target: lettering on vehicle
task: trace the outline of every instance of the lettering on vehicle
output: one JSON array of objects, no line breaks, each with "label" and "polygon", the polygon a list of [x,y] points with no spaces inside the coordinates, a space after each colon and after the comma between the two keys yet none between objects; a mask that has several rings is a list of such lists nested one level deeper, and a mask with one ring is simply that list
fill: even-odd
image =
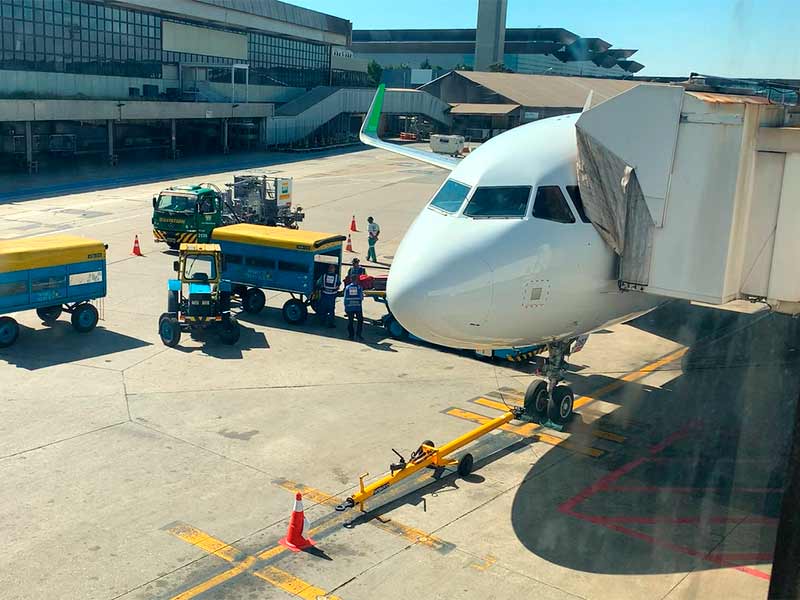
[{"label": "lettering on vehicle", "polygon": [[312,248],[308,245],[306,245],[298,244],[297,246],[296,244],[296,249],[301,250],[309,250]]},{"label": "lettering on vehicle", "polygon": [[160,218],[160,222],[167,223],[183,224],[186,222],[185,219],[169,218],[165,218],[164,217]]},{"label": "lettering on vehicle", "polygon": [[385,485],[380,486],[373,491],[373,495],[376,495],[384,491],[389,487],[389,483],[383,484]]},{"label": "lettering on vehicle", "polygon": [[93,253],[87,255],[87,260],[101,259],[103,258],[103,254],[101,253]]},{"label": "lettering on vehicle", "polygon": [[93,283],[99,283],[103,281],[103,276],[102,271],[91,271],[93,272],[78,273],[69,275],[69,286],[75,286]]}]

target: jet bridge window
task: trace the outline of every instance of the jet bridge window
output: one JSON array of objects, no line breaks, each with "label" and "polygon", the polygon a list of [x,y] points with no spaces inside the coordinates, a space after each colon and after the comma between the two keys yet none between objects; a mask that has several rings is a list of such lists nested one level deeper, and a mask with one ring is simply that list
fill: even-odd
[{"label": "jet bridge window", "polygon": [[553,221],[561,223],[575,223],[575,219],[559,186],[542,186],[537,189],[536,197],[534,201],[532,215],[536,218]]},{"label": "jet bridge window", "polygon": [[431,201],[430,206],[451,214],[458,211],[467,195],[469,193],[470,187],[451,179],[446,181]]},{"label": "jet bridge window", "polygon": [[531,186],[508,186],[506,187],[481,187],[476,189],[464,211],[464,216],[491,218],[520,218],[525,216],[528,201],[531,191]]},{"label": "jet bridge window", "polygon": [[566,189],[575,207],[582,222],[587,223],[591,223],[591,221],[586,214],[582,200],[580,190],[578,186],[566,186]]}]

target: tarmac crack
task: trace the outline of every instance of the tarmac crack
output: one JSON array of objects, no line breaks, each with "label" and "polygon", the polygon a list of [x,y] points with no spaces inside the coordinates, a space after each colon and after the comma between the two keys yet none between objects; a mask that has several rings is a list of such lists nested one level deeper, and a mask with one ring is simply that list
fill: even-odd
[{"label": "tarmac crack", "polygon": [[50,442],[31,448],[23,450],[4,456],[0,456],[0,461],[8,459],[58,444],[106,430],[126,424],[130,421],[126,420],[103,426],[71,436]]}]

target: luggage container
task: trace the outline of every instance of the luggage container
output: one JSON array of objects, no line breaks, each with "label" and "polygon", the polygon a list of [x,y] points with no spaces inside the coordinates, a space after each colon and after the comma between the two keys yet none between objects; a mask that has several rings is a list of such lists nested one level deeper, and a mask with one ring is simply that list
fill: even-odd
[{"label": "luggage container", "polygon": [[309,306],[314,310],[317,293],[314,285],[330,264],[336,264],[338,273],[341,268],[342,244],[347,238],[341,235],[249,224],[237,224],[213,229],[212,241],[220,245],[223,255],[223,279],[232,283],[232,292],[240,298],[243,310],[253,314],[260,312],[267,301],[262,290],[289,292],[291,298],[284,303],[282,310],[283,317],[289,324],[300,324],[306,320]]},{"label": "luggage container", "polygon": [[[91,331],[98,324],[99,316],[97,309],[89,302],[106,296],[106,245],[99,241],[68,235],[47,236],[0,241],[0,315],[33,309],[46,325],[53,325],[63,311],[70,313],[72,325],[76,331],[83,333]],[[0,316],[0,347],[8,347],[15,342],[19,334],[19,327],[16,320],[8,316]]]},{"label": "luggage container", "polygon": [[433,152],[454,156],[458,156],[464,148],[465,140],[464,136],[458,135],[445,135],[435,134],[430,136],[430,147]]}]

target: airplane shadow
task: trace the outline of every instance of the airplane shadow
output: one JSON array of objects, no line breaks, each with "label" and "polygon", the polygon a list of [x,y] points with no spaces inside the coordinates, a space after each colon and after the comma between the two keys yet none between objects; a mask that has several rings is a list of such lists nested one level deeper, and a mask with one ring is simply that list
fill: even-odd
[{"label": "airplane shadow", "polygon": [[[591,422],[592,411],[585,407],[571,426],[623,433],[628,439],[600,459],[565,455],[563,450],[550,451],[534,465],[515,494],[511,517],[514,531],[523,546],[541,558],[580,571],[608,574],[654,574],[771,563],[791,433],[791,420],[800,390],[800,346],[793,323],[782,315],[709,315],[703,306],[661,307],[667,312],[637,323],[665,333],[676,333],[681,339],[698,338],[693,358],[678,377],[658,388],[629,381],[602,399],[620,406],[611,413]],[[576,390],[594,388],[608,378],[573,378]],[[697,335],[680,327],[688,321],[698,328]]]},{"label": "airplane shadow", "polygon": [[0,350],[0,359],[23,369],[33,370],[100,357],[152,345],[148,342],[112,331],[101,325],[89,333],[77,333],[68,322],[62,320],[57,322],[51,328],[35,329],[20,324],[20,332],[17,341],[13,346]]}]

